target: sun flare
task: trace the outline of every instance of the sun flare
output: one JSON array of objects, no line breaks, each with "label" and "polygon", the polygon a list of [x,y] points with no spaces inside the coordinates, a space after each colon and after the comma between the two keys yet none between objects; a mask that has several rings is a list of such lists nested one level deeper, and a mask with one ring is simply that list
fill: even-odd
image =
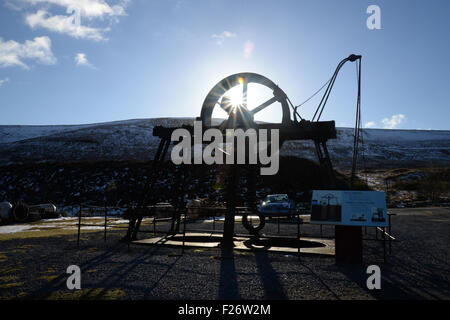
[{"label": "sun flare", "polygon": [[242,85],[238,85],[229,90],[226,94],[230,100],[231,105],[234,107],[243,105],[244,101],[243,98]]}]

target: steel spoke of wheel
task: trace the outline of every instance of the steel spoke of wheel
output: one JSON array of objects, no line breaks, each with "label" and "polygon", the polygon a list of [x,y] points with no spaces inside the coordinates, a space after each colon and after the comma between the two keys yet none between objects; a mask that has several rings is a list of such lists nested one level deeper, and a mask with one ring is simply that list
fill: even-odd
[{"label": "steel spoke of wheel", "polygon": [[277,101],[277,99],[276,97],[272,97],[272,98],[268,100],[259,106],[250,111],[253,115],[264,109],[269,106],[276,101]]},{"label": "steel spoke of wheel", "polygon": [[231,105],[231,100],[228,96],[224,96],[220,104],[218,103],[222,109],[223,110],[229,115],[230,115],[233,110],[232,103]]}]

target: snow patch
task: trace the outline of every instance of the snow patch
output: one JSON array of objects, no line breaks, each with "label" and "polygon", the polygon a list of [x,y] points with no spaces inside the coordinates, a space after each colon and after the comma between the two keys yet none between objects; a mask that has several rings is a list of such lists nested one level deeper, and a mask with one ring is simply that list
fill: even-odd
[{"label": "snow patch", "polygon": [[25,231],[29,229],[33,228],[33,226],[27,225],[10,225],[6,226],[0,226],[0,234],[6,234],[20,232]]}]

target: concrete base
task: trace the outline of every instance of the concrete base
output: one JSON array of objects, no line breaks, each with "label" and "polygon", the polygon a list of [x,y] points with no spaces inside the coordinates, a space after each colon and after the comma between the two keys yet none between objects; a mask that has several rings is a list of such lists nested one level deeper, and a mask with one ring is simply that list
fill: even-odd
[{"label": "concrete base", "polygon": [[[237,236],[234,239],[234,250],[255,251],[259,250],[289,254],[298,254],[298,244],[300,244],[300,254],[313,254],[331,256],[335,256],[335,245],[334,240],[301,237],[299,242],[296,238],[276,237],[260,237],[257,241],[253,241],[251,237]],[[185,236],[185,247],[202,248],[218,248],[221,240],[223,236],[209,232],[187,232]],[[175,235],[156,236],[148,239],[137,240],[132,242],[134,244],[143,245],[164,246],[181,247],[183,244],[183,234],[179,233]]]}]

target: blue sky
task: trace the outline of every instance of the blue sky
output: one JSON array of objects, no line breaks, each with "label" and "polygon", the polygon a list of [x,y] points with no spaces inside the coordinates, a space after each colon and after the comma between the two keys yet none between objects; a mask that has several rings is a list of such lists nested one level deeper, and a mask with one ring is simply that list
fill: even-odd
[{"label": "blue sky", "polygon": [[[362,0],[332,1],[281,0],[277,1],[253,0],[120,0],[112,1],[90,0],[0,0],[0,124],[76,124],[151,117],[198,117],[204,99],[210,89],[223,78],[236,72],[254,72],[267,76],[281,87],[295,104],[301,103],[330,78],[339,61],[352,53],[362,54],[362,122],[369,128],[449,129],[450,108],[449,99],[450,1],[366,1]],[[338,126],[353,126],[356,100],[356,78],[355,65],[349,62],[341,70],[323,116],[323,120],[335,120]],[[381,30],[369,30],[366,25],[368,6],[374,4],[381,8]],[[302,117],[311,118],[319,99],[321,94],[300,109]],[[261,115],[261,120],[270,121],[279,117],[279,108],[275,105]],[[75,16],[80,16],[80,24],[75,27]]]}]

